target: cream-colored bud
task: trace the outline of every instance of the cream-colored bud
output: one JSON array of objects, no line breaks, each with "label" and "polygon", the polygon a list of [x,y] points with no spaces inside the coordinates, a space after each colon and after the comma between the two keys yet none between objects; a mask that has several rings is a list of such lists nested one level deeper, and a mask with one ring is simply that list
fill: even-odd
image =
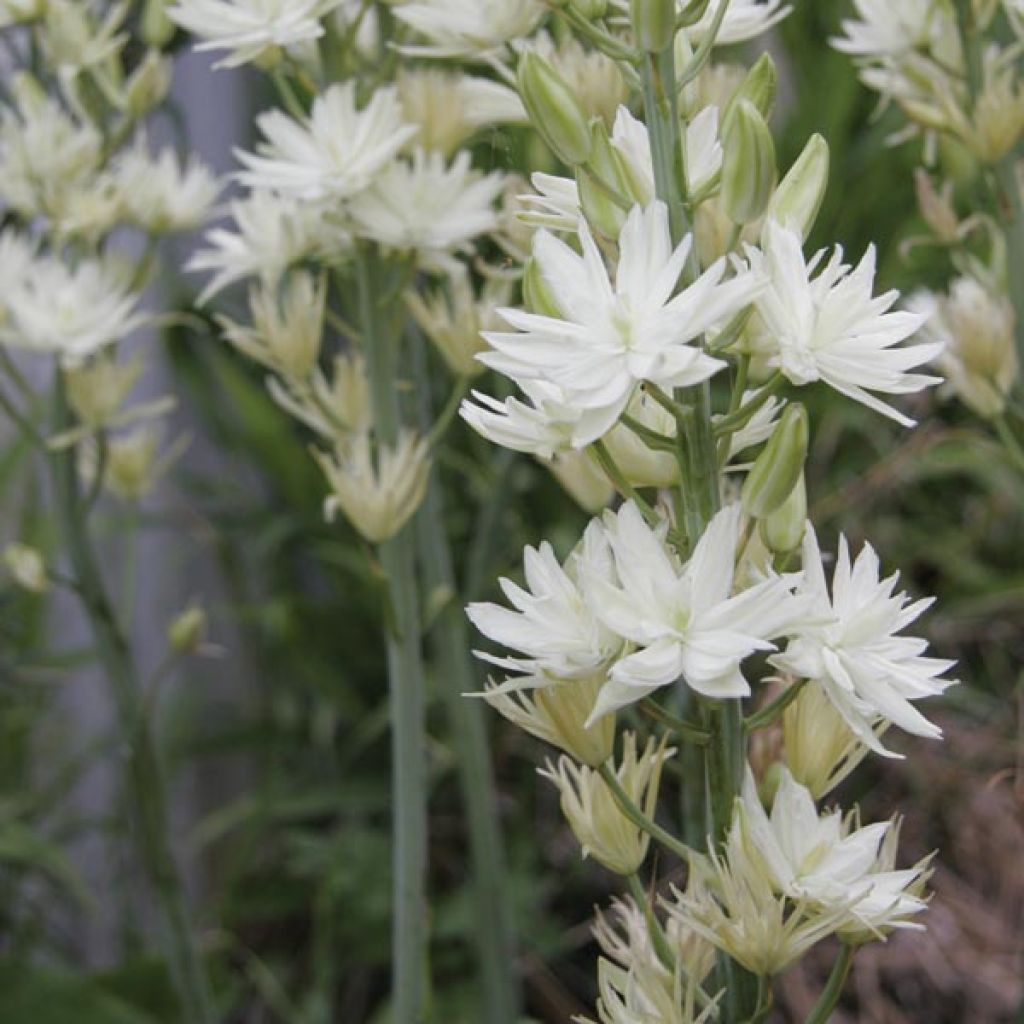
[{"label": "cream-colored bud", "polygon": [[[681,474],[678,460],[674,452],[653,447],[625,424],[619,423],[605,436],[604,441],[616,464],[629,482],[636,487],[652,487],[667,488],[680,484]],[[637,424],[671,441],[677,434],[677,425],[672,415],[642,391],[632,399],[626,411]]]},{"label": "cream-colored bud", "polygon": [[809,422],[806,408],[800,403],[793,403],[786,408],[768,442],[744,482],[741,498],[744,511],[748,516],[760,519],[777,510],[791,494],[803,472],[809,441]]},{"label": "cream-colored bud", "polygon": [[811,137],[802,152],[780,183],[768,206],[767,219],[776,221],[806,238],[815,222],[825,195],[829,176],[830,154],[828,144],[822,136],[816,134]]},{"label": "cream-colored bud", "polygon": [[784,556],[796,551],[801,545],[805,532],[808,507],[807,502],[807,490],[803,472],[783,504],[760,520],[759,527],[760,537],[767,548],[774,554]]},{"label": "cream-colored bud", "polygon": [[605,475],[594,462],[590,455],[584,451],[568,451],[555,454],[551,460],[543,463],[570,497],[587,513],[595,514],[605,509],[613,499],[615,491]]},{"label": "cream-colored bud", "polygon": [[[846,724],[819,684],[812,681],[803,684],[798,697],[785,711],[783,717],[784,761],[794,779],[809,790],[815,799],[823,798],[844,780],[860,764],[870,749],[859,740]],[[885,727],[880,725],[879,736]]]},{"label": "cream-colored bud", "polygon": [[162,48],[173,38],[176,27],[167,14],[168,0],[145,0],[145,5],[141,14],[139,29],[142,40],[151,47]]},{"label": "cream-colored bud", "polygon": [[[141,428],[108,440],[103,479],[103,485],[112,495],[127,501],[137,501],[148,496],[167,463],[158,458],[159,435],[149,428]],[[80,449],[81,469],[86,480],[92,484],[102,465],[93,445],[82,445]]]},{"label": "cream-colored bud", "polygon": [[936,189],[931,177],[924,168],[918,168],[915,172],[915,187],[919,210],[923,218],[938,240],[947,245],[953,244],[958,240],[960,224],[953,203],[954,187],[952,181],[946,181],[940,190]]},{"label": "cream-colored bud", "polygon": [[567,35],[559,41],[557,48],[547,45],[548,37],[542,34],[538,39],[538,48],[567,83],[588,122],[597,115],[610,127],[621,104],[628,102],[630,90],[616,62],[599,50],[585,48],[573,35]]},{"label": "cream-colored bud", "polygon": [[481,332],[501,329],[502,323],[496,310],[508,305],[511,298],[512,282],[502,278],[490,278],[484,282],[480,299],[476,297],[469,271],[460,264],[453,268],[445,287],[440,287],[422,295],[414,291],[407,292],[405,298],[407,307],[420,328],[438,350],[455,376],[470,378],[480,375],[486,369],[476,357],[488,347]]},{"label": "cream-colored bud", "polygon": [[127,112],[135,119],[141,119],[161,103],[166,97],[170,89],[173,73],[173,63],[156,49],[150,49],[128,80],[125,89],[125,104]]},{"label": "cream-colored bud", "polygon": [[41,554],[36,548],[20,543],[11,543],[4,549],[3,559],[7,569],[16,584],[27,591],[38,594],[45,592],[50,585],[44,560]]},{"label": "cream-colored bud", "polygon": [[143,368],[142,359],[138,354],[123,362],[118,362],[115,356],[109,352],[103,352],[91,361],[66,370],[64,376],[68,401],[78,420],[85,426],[93,430],[101,429],[116,418],[139,378]]},{"label": "cream-colored bud", "polygon": [[548,61],[535,52],[527,52],[520,59],[517,76],[519,92],[533,125],[555,155],[568,166],[576,166],[585,162],[590,154],[591,138],[589,129],[572,89]]},{"label": "cream-colored bud", "polygon": [[278,290],[265,285],[254,287],[250,292],[249,301],[253,327],[244,327],[223,316],[217,318],[227,340],[245,355],[291,381],[307,381],[316,366],[319,358],[326,304],[326,277],[316,279],[308,272],[295,272],[278,295]]},{"label": "cream-colored bud", "polygon": [[191,605],[178,614],[168,627],[167,635],[170,647],[175,653],[189,655],[196,653],[206,639],[208,624],[208,617],[204,608],[198,605]]},{"label": "cream-colored bud", "polygon": [[740,98],[732,107],[725,121],[723,135],[723,163],[721,183],[721,202],[728,216],[737,224],[745,224],[757,219],[765,210],[772,196],[777,180],[777,167],[774,141],[765,119],[752,101]]},{"label": "cream-colored bud", "polygon": [[994,58],[986,60],[983,84],[972,113],[960,115],[959,133],[970,150],[980,161],[991,165],[997,163],[1013,150],[1024,133],[1024,85],[1020,80],[1016,64],[1012,62],[1000,64]]},{"label": "cream-colored bud", "polygon": [[397,534],[417,511],[425,495],[431,463],[428,442],[410,432],[404,432],[394,447],[378,445],[375,458],[370,437],[362,434],[340,445],[332,456],[314,449],[314,456],[326,476],[331,492],[325,503],[325,515],[331,521],[339,510],[363,537],[374,544],[382,543]]},{"label": "cream-colored bud", "polygon": [[[643,863],[649,846],[649,837],[626,817],[612,792],[596,770],[576,764],[563,755],[556,766],[548,763],[547,770],[540,772],[559,789],[563,813],[582,847],[584,857],[590,856],[613,872],[625,876],[635,873]],[[614,770],[620,784],[632,801],[650,817],[654,815],[663,764],[676,750],[666,748],[667,736],[658,745],[652,736],[641,754],[637,754],[635,733],[625,733],[621,764]]]},{"label": "cream-colored bud", "polygon": [[488,684],[481,696],[505,718],[532,735],[564,751],[583,764],[596,769],[613,755],[616,730],[616,716],[612,714],[603,717],[588,728],[585,724],[592,713],[599,693],[607,678],[603,673],[581,679],[563,679],[547,676],[535,678],[536,687]]}]

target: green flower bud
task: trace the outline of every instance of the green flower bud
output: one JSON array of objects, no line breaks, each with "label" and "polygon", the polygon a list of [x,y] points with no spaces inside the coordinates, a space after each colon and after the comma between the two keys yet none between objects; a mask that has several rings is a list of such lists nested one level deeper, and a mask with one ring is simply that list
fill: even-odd
[{"label": "green flower bud", "polygon": [[592,144],[590,157],[585,168],[578,169],[577,176],[581,207],[588,220],[597,231],[609,239],[617,239],[628,210],[632,204],[629,179],[622,156],[618,150],[612,146],[605,123],[601,118],[594,118],[590,125]]},{"label": "green flower bud", "polygon": [[621,205],[617,203],[603,186],[590,172],[583,168],[578,168],[576,177],[581,208],[589,224],[602,236],[608,239],[617,239],[626,218],[626,212]]},{"label": "green flower bud", "polygon": [[162,48],[171,40],[177,28],[167,15],[167,0],[146,0],[140,20],[139,28],[142,41],[151,47]]},{"label": "green flower bud", "polygon": [[568,166],[576,166],[585,162],[590,155],[591,143],[590,131],[575,96],[566,82],[550,64],[536,53],[530,52],[523,55],[518,65],[518,88],[533,125],[553,152]]},{"label": "green flower bud", "polygon": [[768,205],[777,181],[777,169],[774,141],[766,122],[756,106],[750,100],[740,99],[733,107],[725,123],[723,137],[723,164],[721,190],[722,205],[728,215],[736,224],[745,224],[758,218]]},{"label": "green flower bud", "polygon": [[830,154],[827,142],[821,135],[815,134],[810,138],[803,151],[783,179],[768,206],[767,217],[798,233],[805,239],[813,226],[820,209],[828,183]]},{"label": "green flower bud", "polygon": [[724,118],[725,123],[738,102],[742,100],[748,100],[755,106],[765,120],[769,119],[774,108],[778,87],[778,76],[775,63],[769,53],[764,53],[750,70],[727,106]]},{"label": "green flower bud", "polygon": [[207,626],[207,616],[205,611],[202,607],[194,605],[182,611],[171,623],[168,628],[168,640],[172,650],[176,653],[190,655],[196,653],[206,638]]},{"label": "green flower bud", "polygon": [[538,261],[532,257],[526,263],[522,281],[523,297],[526,308],[531,312],[561,320],[564,315],[554,298],[552,291],[548,283],[544,278]]},{"label": "green flower bud", "polygon": [[647,53],[660,53],[673,44],[675,38],[677,9],[675,0],[631,0],[631,18],[637,45]]},{"label": "green flower bud", "polygon": [[171,60],[162,56],[159,50],[150,49],[128,80],[125,91],[127,111],[136,119],[142,118],[162,102],[166,97],[170,89],[172,76]]},{"label": "green flower bud", "polygon": [[710,4],[710,0],[691,0],[682,9],[679,14],[679,24],[684,27],[688,27],[698,22],[705,14]]},{"label": "green flower bud", "polygon": [[769,550],[778,555],[787,555],[799,548],[803,540],[807,516],[807,498],[806,483],[802,472],[796,485],[781,506],[760,521],[759,530],[762,541]]},{"label": "green flower bud", "polygon": [[809,441],[809,422],[805,407],[798,402],[787,407],[768,442],[745,480],[741,494],[742,508],[747,515],[762,520],[782,506],[796,486],[804,469]]},{"label": "green flower bud", "polygon": [[603,18],[607,10],[607,0],[570,0],[569,7],[583,18],[589,21]]}]

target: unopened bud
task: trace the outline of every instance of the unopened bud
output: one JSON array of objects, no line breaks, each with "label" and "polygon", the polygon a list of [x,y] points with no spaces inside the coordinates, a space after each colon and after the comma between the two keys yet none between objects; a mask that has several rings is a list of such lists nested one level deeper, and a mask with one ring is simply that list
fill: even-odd
[{"label": "unopened bud", "polygon": [[809,423],[805,407],[798,402],[787,407],[767,444],[748,475],[742,490],[741,499],[744,512],[751,517],[762,519],[782,506],[795,487],[803,471],[809,440]]},{"label": "unopened bud", "polygon": [[809,140],[801,154],[784,177],[768,205],[767,217],[796,232],[805,240],[816,221],[827,188],[829,173],[830,154],[827,142],[821,135],[815,134]]},{"label": "unopened bud", "polygon": [[177,654],[190,655],[198,651],[206,637],[208,621],[207,614],[201,606],[193,605],[182,611],[169,625],[167,635],[171,649]]},{"label": "unopened bud", "polygon": [[148,46],[162,48],[171,40],[176,30],[175,26],[167,14],[167,0],[146,0],[140,21],[139,29],[141,38]]},{"label": "unopened bud", "polygon": [[544,277],[539,262],[532,256],[525,265],[522,283],[524,303],[528,311],[556,319],[563,319],[564,315],[555,299],[551,288]]},{"label": "unopened bud", "polygon": [[760,520],[759,527],[760,537],[767,548],[775,554],[785,556],[797,550],[802,543],[806,527],[807,509],[807,498],[806,485],[803,472],[787,498],[776,510]]},{"label": "unopened bud", "polygon": [[637,44],[643,51],[650,53],[660,53],[673,44],[676,33],[677,6],[675,0],[631,0],[631,16],[634,33]]},{"label": "unopened bud", "polygon": [[126,109],[131,116],[137,119],[145,116],[165,99],[170,89],[172,78],[172,63],[156,49],[151,49],[130,77],[126,85]]},{"label": "unopened bud", "polygon": [[724,150],[721,193],[723,207],[730,218],[737,224],[745,224],[758,218],[765,210],[771,198],[777,179],[777,168],[774,142],[769,128],[759,110],[750,100],[742,99],[733,106],[725,124],[723,142]]},{"label": "unopened bud", "polygon": [[726,122],[733,108],[742,100],[747,100],[754,105],[765,120],[769,119],[774,108],[778,87],[778,75],[775,63],[770,54],[764,53],[749,71],[728,105],[725,114]]},{"label": "unopened bud", "polygon": [[915,171],[915,188],[919,210],[927,225],[943,244],[952,245],[958,240],[959,230],[959,220],[953,202],[953,181],[946,181],[940,189],[936,188],[929,174],[922,166]]},{"label": "unopened bud", "polygon": [[710,4],[710,0],[690,0],[679,13],[678,23],[685,28],[695,24],[703,18]]},{"label": "unopened bud", "polygon": [[581,17],[589,21],[603,18],[607,10],[607,0],[570,0],[569,7]]},{"label": "unopened bud", "polygon": [[49,583],[44,560],[38,549],[19,543],[12,543],[4,549],[3,560],[12,578],[17,585],[27,591],[38,594],[46,591]]},{"label": "unopened bud", "polygon": [[581,207],[587,219],[599,233],[610,239],[617,239],[626,218],[626,210],[631,204],[626,197],[630,195],[630,187],[621,154],[611,143],[605,123],[601,118],[595,118],[591,123],[591,153],[585,168],[580,168],[576,174]]},{"label": "unopened bud", "polygon": [[547,61],[536,53],[528,52],[520,59],[518,70],[518,89],[533,125],[556,156],[568,166],[577,166],[585,162],[590,155],[591,143],[590,131],[575,96],[567,83]]}]

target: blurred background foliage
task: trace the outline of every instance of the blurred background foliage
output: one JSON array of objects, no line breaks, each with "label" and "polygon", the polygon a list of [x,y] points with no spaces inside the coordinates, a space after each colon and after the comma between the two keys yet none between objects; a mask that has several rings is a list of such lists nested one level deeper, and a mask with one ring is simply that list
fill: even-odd
[{"label": "blurred background foliage", "polygon": [[[198,817],[180,824],[181,845],[197,868],[194,889],[226,1021],[298,1024],[385,1022],[389,936],[389,753],[377,566],[345,523],[324,524],[321,479],[295,426],[269,400],[260,375],[227,348],[209,324],[167,332],[166,353],[196,452],[217,451],[216,459],[186,457],[174,468],[175,499],[145,512],[137,524],[199,580],[216,579],[216,598],[201,592],[222,657],[195,658],[168,684],[160,724],[175,774],[197,780]],[[858,965],[843,1021],[993,1022],[1018,1019],[1024,899],[1021,740],[1024,648],[1024,481],[959,408],[930,393],[916,401],[919,430],[908,433],[822,389],[813,405],[816,445],[808,467],[814,517],[830,541],[842,529],[856,546],[868,536],[888,567],[900,566],[909,589],[939,597],[928,627],[939,654],[960,659],[963,684],[945,699],[946,745],[902,741],[909,758],[895,767],[876,760],[849,783],[840,800],[863,799],[868,818],[903,809],[906,860],[941,849],[929,935],[901,934]],[[146,927],[125,910],[118,966],[84,975],[75,922],[103,903],[127,904],[126,893],[89,891],[70,852],[83,833],[124,829],[117,809],[79,821],[68,815],[66,797],[112,749],[70,743],[76,722],[59,713],[58,692],[73,685],[90,652],[51,651],[42,600],[5,583],[0,593],[0,1024],[154,1024],[177,1019],[168,981],[140,938]],[[841,242],[852,260],[876,242],[884,287],[941,285],[943,260],[923,250],[901,257],[900,242],[920,231],[912,178],[919,147],[885,145],[900,122],[861,88],[849,60],[828,48],[844,5],[802,2],[774,37],[785,86],[777,121],[781,166],[789,166],[812,131],[825,135],[833,152],[833,181],[811,245]],[[561,1024],[594,1002],[591,907],[606,902],[615,880],[579,857],[577,844],[562,824],[553,790],[537,779],[542,748],[488,715],[520,938],[526,1015]],[[465,599],[489,596],[499,573],[515,573],[523,545],[547,537],[564,553],[586,518],[540,465],[497,451],[457,425],[441,477]],[[473,953],[463,816],[444,705],[431,701],[431,889],[438,1021],[473,1024]],[[45,550],[50,545],[39,482],[16,444],[0,455],[0,485],[11,532]],[[798,1019],[828,968],[828,957],[785,979],[779,1020]],[[488,139],[498,161],[524,143],[522,137]],[[182,308],[191,306],[194,281],[178,280]],[[116,508],[108,508],[111,535],[127,526]]]}]

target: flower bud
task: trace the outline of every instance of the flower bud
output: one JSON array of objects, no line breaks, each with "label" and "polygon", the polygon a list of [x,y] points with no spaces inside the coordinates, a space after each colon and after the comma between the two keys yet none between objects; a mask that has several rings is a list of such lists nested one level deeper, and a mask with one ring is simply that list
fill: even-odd
[{"label": "flower bud", "polygon": [[690,0],[679,13],[679,24],[684,27],[688,27],[695,24],[703,18],[710,4],[710,0]]},{"label": "flower bud", "polygon": [[733,106],[725,123],[723,137],[723,165],[721,187],[722,205],[729,217],[737,224],[744,224],[756,219],[764,212],[770,200],[777,181],[777,169],[774,141],[767,124],[758,109],[750,100],[741,99]]},{"label": "flower bud", "polygon": [[162,48],[168,44],[175,34],[176,27],[167,14],[167,0],[146,0],[140,20],[139,29],[142,40],[148,45],[153,47]]},{"label": "flower bud", "polygon": [[520,60],[518,70],[518,89],[533,125],[556,156],[568,166],[576,166],[585,162],[590,154],[591,146],[590,132],[575,96],[565,81],[545,59],[533,52],[527,52]]},{"label": "flower bud", "polygon": [[557,453],[545,464],[551,473],[565,491],[581,509],[591,515],[597,514],[604,510],[614,498],[615,492],[607,477],[586,451],[571,450]]},{"label": "flower bud", "polygon": [[953,193],[954,187],[952,181],[945,181],[941,189],[936,188],[930,175],[922,166],[915,171],[915,188],[919,211],[923,219],[941,243],[952,246],[958,240],[960,225],[953,201]]},{"label": "flower bud", "polygon": [[677,9],[675,0],[631,0],[631,18],[637,45],[647,53],[659,53],[673,44],[675,38]]},{"label": "flower bud", "polygon": [[769,550],[778,555],[787,555],[797,550],[801,545],[806,527],[807,511],[807,500],[806,483],[802,472],[797,483],[781,506],[759,521],[759,530],[762,541]]},{"label": "flower bud", "polygon": [[769,53],[764,53],[749,71],[728,105],[725,114],[726,121],[735,107],[742,100],[747,100],[754,105],[765,120],[769,119],[774,108],[778,87],[778,75],[775,63]]},{"label": "flower bud", "polygon": [[630,189],[621,154],[612,146],[605,123],[598,117],[591,122],[591,153],[585,168],[578,168],[577,179],[581,207],[590,224],[602,235],[610,239],[618,239],[626,217],[626,210],[631,204],[627,199]]},{"label": "flower bud", "polygon": [[563,314],[548,283],[544,277],[539,262],[532,256],[525,265],[522,283],[524,303],[527,309],[531,312],[557,319],[563,319]]},{"label": "flower bud", "polygon": [[607,10],[607,0],[570,0],[569,7],[582,18],[589,21],[596,20],[604,17]]},{"label": "flower bud", "polygon": [[751,517],[762,519],[782,506],[796,486],[803,471],[809,440],[809,428],[807,412],[803,404],[795,403],[787,407],[767,444],[748,475],[742,490],[741,499],[744,512]]},{"label": "flower bud", "polygon": [[170,624],[167,631],[168,641],[173,652],[180,654],[189,655],[196,653],[206,638],[208,620],[206,612],[201,606],[193,605],[183,610]]},{"label": "flower bud", "polygon": [[768,206],[767,217],[800,234],[805,240],[813,226],[823,201],[828,182],[830,155],[827,142],[821,135],[815,134],[809,140],[801,154],[784,177]]},{"label": "flower bud", "polygon": [[36,548],[20,543],[11,543],[3,550],[3,560],[14,582],[20,587],[32,593],[41,594],[47,590],[49,583],[45,563],[41,554]]},{"label": "flower bud", "polygon": [[127,112],[134,118],[138,119],[144,117],[165,99],[169,91],[172,78],[172,63],[156,49],[151,49],[127,81],[125,93],[125,104]]}]

